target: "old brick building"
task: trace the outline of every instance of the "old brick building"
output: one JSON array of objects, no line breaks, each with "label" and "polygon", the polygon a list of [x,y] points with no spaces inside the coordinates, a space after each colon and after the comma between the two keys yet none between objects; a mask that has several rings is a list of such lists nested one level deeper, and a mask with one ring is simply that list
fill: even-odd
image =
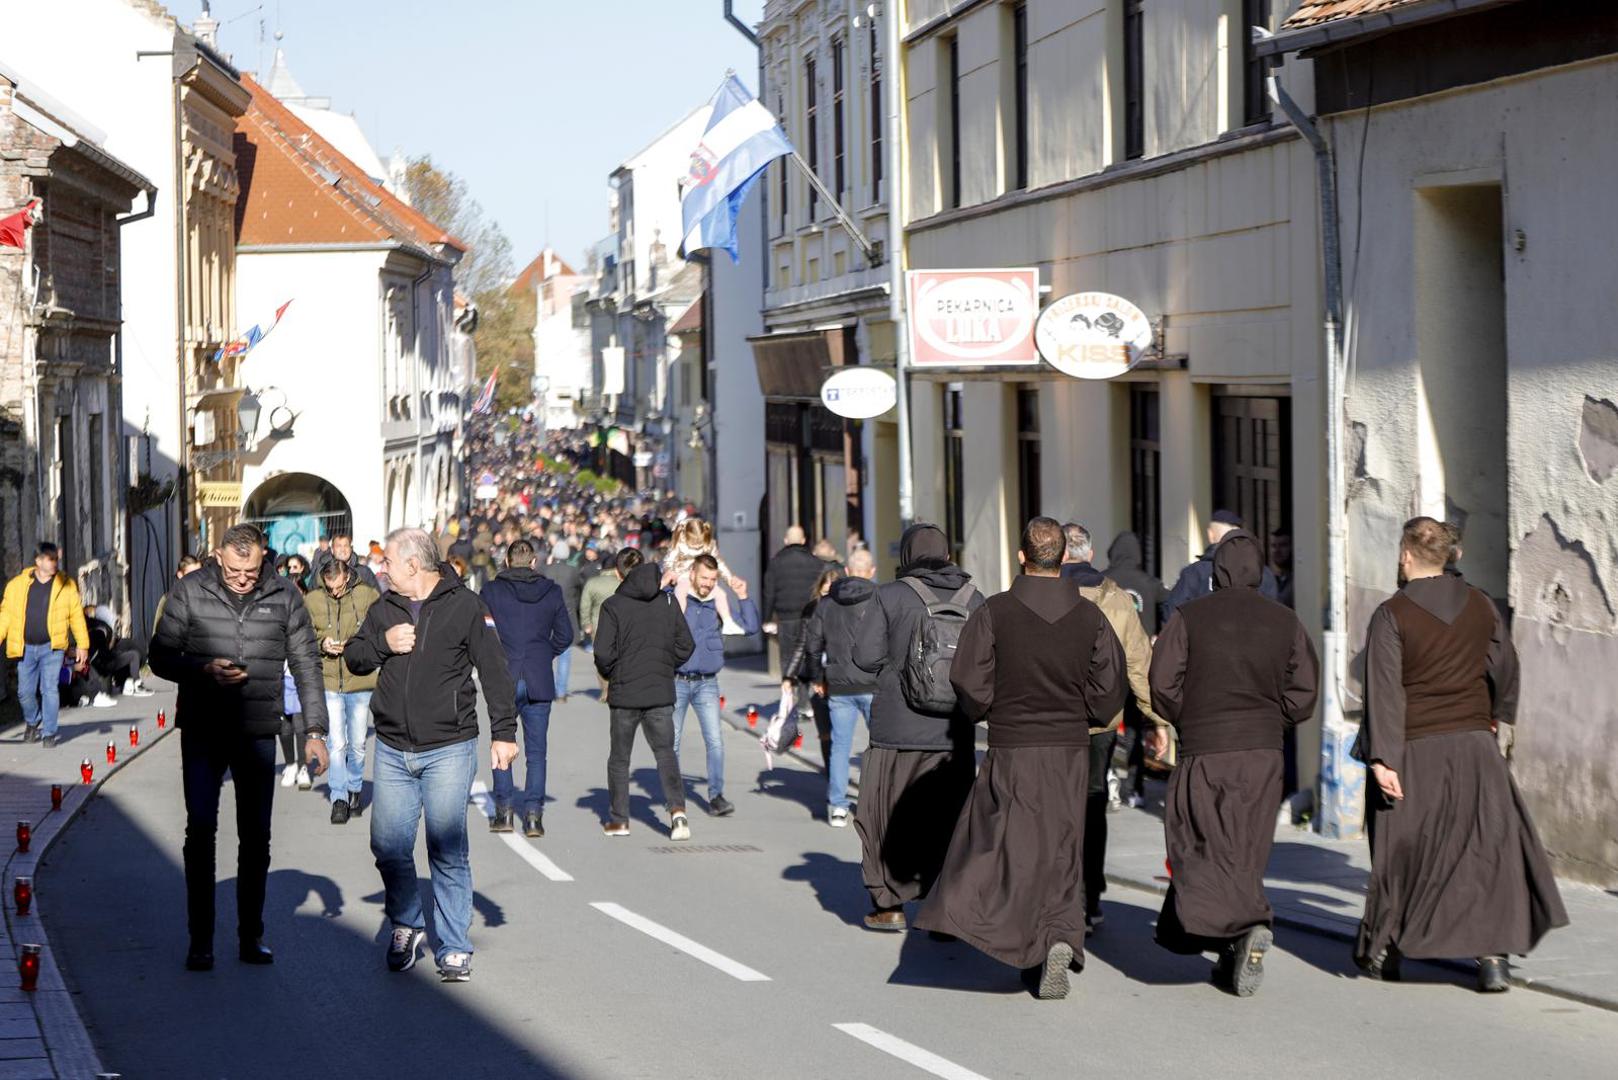
[{"label": "old brick building", "polygon": [[23,248],[0,247],[0,571],[14,575],[31,557],[35,543],[48,538],[63,547],[65,569],[77,575],[86,600],[126,613],[124,494],[126,483],[120,464],[120,221],[138,200],[149,208],[154,189],[149,181],[101,149],[102,135],[0,62],[0,217],[39,199],[38,222],[27,231]]}]

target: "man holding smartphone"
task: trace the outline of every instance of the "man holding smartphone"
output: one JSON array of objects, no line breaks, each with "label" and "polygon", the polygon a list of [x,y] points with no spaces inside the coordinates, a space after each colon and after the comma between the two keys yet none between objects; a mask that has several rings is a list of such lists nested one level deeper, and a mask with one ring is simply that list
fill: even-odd
[{"label": "man holding smartphone", "polygon": [[263,909],[269,863],[276,738],[282,722],[283,666],[290,668],[311,732],[305,751],[313,773],[326,768],[324,685],[314,634],[304,599],[295,586],[266,566],[266,540],[259,528],[244,523],[227,529],[218,548],[199,570],[177,581],[166,597],[149,653],[153,672],[179,685],[175,724],[181,731],[182,771],[187,820],[184,856],[190,941],[185,967],[196,972],[212,970],[215,909],[215,846],[221,788],[228,770],[235,788],[239,842],[237,893],[239,956],[243,963],[259,965],[273,963],[272,951],[263,944]]}]

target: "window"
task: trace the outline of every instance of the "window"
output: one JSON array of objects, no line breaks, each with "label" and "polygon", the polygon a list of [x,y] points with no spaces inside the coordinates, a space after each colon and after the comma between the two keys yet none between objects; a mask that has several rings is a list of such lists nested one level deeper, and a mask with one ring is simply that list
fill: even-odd
[{"label": "window", "polygon": [[964,410],[963,406],[964,390],[961,384],[950,384],[945,388],[944,399],[945,530],[955,561],[960,562],[964,544]]},{"label": "window", "polygon": [[106,531],[106,497],[103,490],[104,482],[103,472],[106,453],[103,438],[103,414],[93,413],[87,416],[87,428],[89,476],[88,493],[90,509],[90,556],[95,557],[109,546]]},{"label": "window", "polygon": [[[787,231],[789,217],[788,162],[786,158],[780,158],[775,165],[778,181],[778,233],[783,234]],[[778,92],[776,99],[776,114],[778,119],[785,116],[785,108],[783,96]]]},{"label": "window", "polygon": [[1265,552],[1267,561],[1272,534],[1276,531],[1290,532],[1290,400],[1282,397],[1235,396],[1216,393],[1213,438],[1214,466],[1212,493],[1215,507],[1236,511]]},{"label": "window", "polygon": [[1161,460],[1160,441],[1160,395],[1154,384],[1133,384],[1129,386],[1130,402],[1130,456],[1131,528],[1142,544],[1142,567],[1154,576],[1161,577],[1160,486]]},{"label": "window", "polygon": [[1270,27],[1271,0],[1243,0],[1243,19],[1240,29],[1244,63],[1244,121],[1250,125],[1265,122],[1270,118],[1270,105],[1265,85],[1267,63],[1255,55],[1251,31],[1254,26]]},{"label": "window", "polygon": [[869,28],[869,45],[871,80],[871,115],[870,119],[871,139],[871,173],[872,179],[871,200],[874,205],[881,200],[884,163],[882,87],[882,75],[877,47],[877,30],[874,19]]},{"label": "window", "polygon": [[78,550],[76,531],[78,522],[74,511],[77,492],[74,464],[73,416],[58,417],[56,425],[56,485],[54,522],[64,566],[73,565],[83,560],[84,554]]},{"label": "window", "polygon": [[1039,394],[1037,386],[1017,387],[1016,394],[1018,446],[1018,482],[1020,526],[1041,513],[1041,468],[1039,426]]},{"label": "window", "polygon": [[947,71],[949,98],[948,126],[950,143],[950,183],[947,202],[950,207],[959,207],[961,203],[960,105],[959,82],[959,39],[951,37],[947,45]]},{"label": "window", "polygon": [[1014,135],[1015,142],[1014,189],[1025,189],[1028,185],[1028,143],[1027,20],[1026,4],[1020,3],[1012,10],[1015,102]]},{"label": "window", "polygon": [[1143,0],[1124,0],[1124,25],[1123,94],[1125,114],[1125,157],[1130,160],[1143,156],[1145,147],[1144,130],[1144,35]]},{"label": "window", "polygon": [[[806,138],[809,169],[818,175],[819,158],[818,149],[818,127],[816,81],[816,61],[812,57],[805,60],[806,100]],[[819,193],[810,185],[807,204],[807,221],[811,223],[815,222]]]},{"label": "window", "polygon": [[832,190],[839,202],[843,202],[846,190],[844,98],[845,94],[845,42],[841,38],[834,40],[832,48],[833,66],[833,162],[834,184]]}]

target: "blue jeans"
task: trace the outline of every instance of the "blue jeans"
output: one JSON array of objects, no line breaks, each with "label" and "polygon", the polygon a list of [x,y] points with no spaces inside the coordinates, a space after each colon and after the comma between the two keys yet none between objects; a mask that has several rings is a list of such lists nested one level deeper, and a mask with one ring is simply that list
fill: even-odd
[{"label": "blue jeans", "polygon": [[54,736],[59,728],[60,676],[64,661],[65,650],[53,650],[49,644],[29,644],[24,646],[23,656],[18,663],[18,687],[19,701],[25,723],[29,727],[40,726],[42,736]]},{"label": "blue jeans", "polygon": [[858,719],[863,716],[869,729],[873,695],[867,694],[834,695],[829,698],[829,708],[832,731],[831,756],[828,765],[828,806],[847,810],[849,804],[847,794],[853,738]]},{"label": "blue jeans", "polygon": [[[518,679],[516,687],[516,701],[522,725],[525,766],[524,802],[526,810],[542,811],[546,792],[548,728],[553,704],[549,701],[532,701],[528,699],[526,680]],[[515,788],[512,768],[492,770],[494,799],[498,808],[512,806]]]},{"label": "blue jeans", "polygon": [[473,906],[473,889],[468,853],[467,804],[476,770],[478,744],[475,739],[427,751],[415,752],[400,751],[379,740],[376,745],[373,772],[373,802],[370,827],[372,852],[384,883],[386,915],[393,927],[425,928],[414,854],[419,822],[425,813],[427,846],[434,901],[434,922],[440,942],[436,954],[440,963],[449,952],[472,952],[469,935]]},{"label": "blue jeans", "polygon": [[697,680],[687,679],[677,676],[675,682],[675,704],[673,710],[674,753],[678,759],[687,709],[695,709],[707,752],[707,777],[710,802],[723,794],[724,778],[724,752],[719,705],[719,688],[716,675]]},{"label": "blue jeans", "polygon": [[567,697],[572,663],[572,646],[564,649],[555,657],[554,666],[555,693],[559,697]]},{"label": "blue jeans", "polygon": [[[332,692],[327,690],[325,697],[328,716],[329,790],[332,801],[341,801],[351,794],[358,794],[362,791],[371,691]],[[301,755],[303,747],[296,749]]]}]

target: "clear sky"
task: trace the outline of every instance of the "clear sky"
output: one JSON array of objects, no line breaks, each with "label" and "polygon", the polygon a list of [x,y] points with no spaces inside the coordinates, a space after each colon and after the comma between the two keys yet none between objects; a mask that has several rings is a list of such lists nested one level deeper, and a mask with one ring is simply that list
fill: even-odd
[{"label": "clear sky", "polygon": [[[383,161],[399,146],[408,157],[424,153],[466,180],[472,194],[512,239],[514,261],[519,269],[548,242],[571,263],[607,231],[607,177],[615,167],[713,94],[728,67],[756,92],[757,56],[752,46],[723,19],[723,0],[213,0],[213,14],[222,24],[220,44],[242,70],[268,73],[279,25],[289,70],[308,95],[331,97],[333,109],[354,114]],[[169,10],[188,25],[201,11],[201,0],[166,0]],[[735,0],[736,14],[755,26],[764,0]]]}]

